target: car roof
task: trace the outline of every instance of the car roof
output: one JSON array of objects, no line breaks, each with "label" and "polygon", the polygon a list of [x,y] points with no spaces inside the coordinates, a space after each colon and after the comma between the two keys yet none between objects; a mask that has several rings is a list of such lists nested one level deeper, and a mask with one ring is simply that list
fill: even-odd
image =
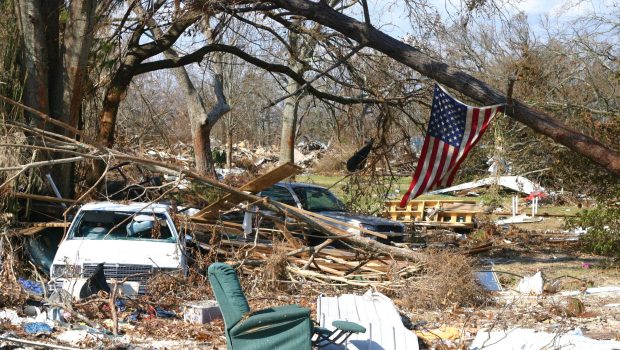
[{"label": "car roof", "polygon": [[295,188],[303,188],[301,187],[309,188],[313,188],[328,189],[325,187],[313,184],[296,182],[279,182],[275,185],[284,186],[289,186]]},{"label": "car roof", "polygon": [[94,210],[103,211],[118,211],[135,212],[146,211],[151,212],[162,213],[168,211],[169,205],[161,203],[149,203],[137,202],[121,203],[106,201],[103,202],[93,202],[85,204],[81,208],[82,211],[96,211]]}]

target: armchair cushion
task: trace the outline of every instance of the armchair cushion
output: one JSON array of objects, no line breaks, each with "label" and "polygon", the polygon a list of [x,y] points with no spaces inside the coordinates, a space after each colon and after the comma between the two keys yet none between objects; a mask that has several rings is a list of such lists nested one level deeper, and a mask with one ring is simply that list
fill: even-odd
[{"label": "armchair cushion", "polygon": [[[230,331],[231,336],[247,335],[252,333],[269,331],[270,329],[278,327],[285,324],[295,323],[297,321],[304,318],[309,319],[310,313],[309,309],[298,307],[286,307],[277,309],[269,308],[261,310],[251,315],[251,316],[235,325]],[[307,330],[310,331],[310,326]]]}]

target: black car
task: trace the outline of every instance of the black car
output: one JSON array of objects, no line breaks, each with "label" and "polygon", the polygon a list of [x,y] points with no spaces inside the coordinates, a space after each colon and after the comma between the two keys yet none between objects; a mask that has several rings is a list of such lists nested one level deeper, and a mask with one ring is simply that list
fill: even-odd
[{"label": "black car", "polygon": [[[350,224],[369,230],[384,234],[388,237],[387,242],[402,242],[405,232],[405,226],[401,223],[386,219],[373,216],[360,215],[348,212],[342,202],[331,192],[326,188],[312,184],[280,182],[258,194],[261,196],[267,197],[272,200],[293,206]],[[360,231],[347,226],[341,228],[351,233],[360,233]]]}]

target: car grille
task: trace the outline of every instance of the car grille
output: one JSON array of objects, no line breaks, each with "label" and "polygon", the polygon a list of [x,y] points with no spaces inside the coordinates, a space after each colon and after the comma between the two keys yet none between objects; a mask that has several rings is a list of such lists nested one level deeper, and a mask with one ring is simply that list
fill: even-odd
[{"label": "car grille", "polygon": [[[147,280],[151,277],[152,269],[152,265],[141,265],[119,264],[104,264],[104,273],[107,280],[114,278],[118,281],[127,278],[127,281],[136,282],[140,282],[139,293],[142,294],[146,294]],[[98,264],[84,264],[82,273],[84,277],[90,277],[95,271]]]},{"label": "car grille", "polygon": [[376,225],[377,232],[383,233],[387,233],[391,232],[396,233],[403,233],[403,228],[402,226],[390,225],[378,225],[377,227]]}]

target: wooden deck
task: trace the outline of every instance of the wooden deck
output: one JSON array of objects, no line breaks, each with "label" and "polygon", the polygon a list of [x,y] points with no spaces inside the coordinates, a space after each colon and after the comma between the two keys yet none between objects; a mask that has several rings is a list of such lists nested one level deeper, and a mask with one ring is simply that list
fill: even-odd
[{"label": "wooden deck", "polygon": [[336,297],[320,296],[317,301],[317,316],[322,327],[333,329],[331,325],[333,321],[342,320],[356,322],[366,328],[366,334],[353,334],[343,346],[339,347],[333,345],[323,348],[330,350],[342,349],[353,350],[419,350],[418,341],[416,334],[405,328],[397,311],[392,301],[381,293],[369,291],[363,295],[357,295],[347,294]]}]

